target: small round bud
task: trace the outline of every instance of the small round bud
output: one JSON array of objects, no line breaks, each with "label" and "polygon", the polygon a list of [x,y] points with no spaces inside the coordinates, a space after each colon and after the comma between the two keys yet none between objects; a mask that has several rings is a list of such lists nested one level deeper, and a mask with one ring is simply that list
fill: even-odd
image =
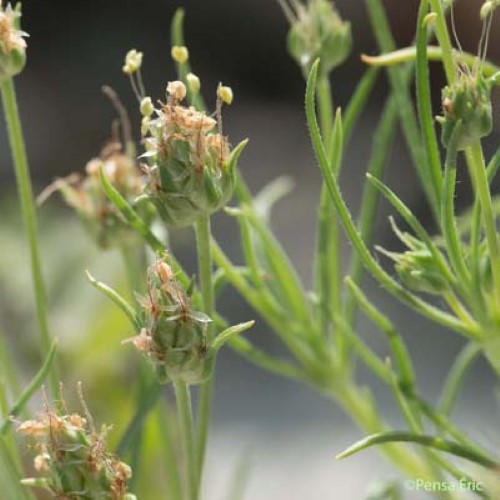
[{"label": "small round bud", "polygon": [[481,8],[480,12],[480,16],[483,21],[491,14],[493,13],[496,8],[500,7],[500,0],[489,0],[485,2]]},{"label": "small round bud", "polygon": [[200,80],[198,76],[192,73],[187,73],[186,78],[190,91],[196,94],[200,91],[201,85]]},{"label": "small round bud", "polygon": [[352,47],[352,36],[350,23],[343,20],[332,3],[327,0],[308,1],[305,6],[297,1],[290,2],[294,8],[296,17],[293,21],[287,37],[288,51],[302,69],[305,76],[308,75],[314,61],[320,57],[320,73],[327,74],[344,62],[350,54]]},{"label": "small round bud", "polygon": [[152,101],[150,97],[144,97],[141,102],[140,105],[140,112],[143,117],[149,117],[153,114],[154,110],[154,107]]},{"label": "small round bud", "polygon": [[122,69],[124,73],[128,74],[132,74],[139,70],[142,64],[143,53],[136,50],[137,49],[131,49],[126,55],[125,59],[125,63]]},{"label": "small round bud", "polygon": [[476,141],[490,134],[493,128],[493,120],[491,94],[493,83],[492,79],[485,79],[480,73],[475,77],[465,74],[461,75],[459,79],[450,86],[444,88],[442,94],[443,116],[437,117],[442,126],[442,142],[444,146],[448,147],[457,123],[462,123],[458,138],[457,149],[461,151],[472,145]]},{"label": "small round bud", "polygon": [[184,63],[188,60],[189,56],[189,54],[188,49],[184,46],[173,46],[171,50],[171,55],[173,60],[180,64]]},{"label": "small round bud", "polygon": [[233,102],[234,96],[231,87],[227,86],[219,85],[218,90],[218,96],[224,103],[229,105]]},{"label": "small round bud", "polygon": [[185,85],[180,81],[175,81],[171,82],[168,82],[167,87],[167,94],[170,96],[174,97],[177,101],[182,101],[186,96],[187,91]]}]

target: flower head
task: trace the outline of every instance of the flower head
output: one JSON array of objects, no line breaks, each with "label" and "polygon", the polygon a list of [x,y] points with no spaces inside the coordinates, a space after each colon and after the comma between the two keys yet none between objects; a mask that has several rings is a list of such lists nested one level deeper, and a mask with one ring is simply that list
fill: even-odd
[{"label": "flower head", "polygon": [[[191,224],[202,214],[209,214],[219,209],[231,198],[234,189],[236,161],[244,145],[240,145],[232,151],[227,137],[222,134],[220,112],[217,120],[204,112],[183,104],[186,94],[186,86],[180,81],[168,82],[166,102],[153,112],[155,116],[143,121],[144,142],[146,151],[143,156],[147,163],[144,167],[147,176],[146,191],[150,198],[155,204],[161,217],[169,224],[175,226],[183,226]],[[229,100],[229,90],[224,94]]]},{"label": "flower head", "polygon": [[20,8],[13,9],[9,3],[5,8],[0,1],[0,82],[6,79],[14,76],[21,72],[24,67],[26,60],[26,49],[27,45],[25,39],[28,35],[19,29],[21,14]]},{"label": "flower head", "polygon": [[42,476],[35,478],[24,479],[22,484],[43,487],[57,498],[73,498],[76,492],[85,492],[85,498],[99,498],[113,500],[134,500],[135,496],[127,492],[127,483],[133,474],[130,467],[107,450],[106,439],[110,427],[102,426],[98,433],[94,427],[93,420],[82,398],[85,417],[75,413],[61,415],[49,407],[36,419],[23,422],[17,424],[17,431],[33,441],[36,454],[34,458],[34,468]]},{"label": "flower head", "polygon": [[303,70],[304,75],[308,75],[314,61],[320,57],[320,71],[327,74],[342,63],[350,54],[352,47],[351,24],[342,20],[332,2],[325,0],[308,0],[306,4],[302,4],[297,0],[290,2],[290,7],[286,0],[282,0],[283,7],[291,25],[287,40],[289,52]]},{"label": "flower head", "polygon": [[99,247],[104,248],[130,241],[134,241],[138,238],[136,234],[123,219],[121,215],[113,204],[107,197],[101,185],[99,176],[101,169],[112,184],[128,201],[132,202],[141,192],[141,172],[134,159],[130,158],[124,151],[120,142],[113,140],[108,142],[102,150],[99,156],[92,159],[86,164],[84,173],[75,173],[65,178],[58,179],[42,193],[38,200],[42,201],[55,191],[60,191],[66,203],[76,211],[88,231]]},{"label": "flower head", "polygon": [[484,78],[480,72],[475,75],[462,71],[460,77],[450,86],[444,88],[442,94],[443,116],[437,117],[442,126],[442,142],[445,147],[449,146],[454,130],[460,121],[460,127],[457,145],[457,150],[463,150],[476,141],[490,134],[493,128],[493,118],[491,98],[491,93],[493,85],[493,80]]}]

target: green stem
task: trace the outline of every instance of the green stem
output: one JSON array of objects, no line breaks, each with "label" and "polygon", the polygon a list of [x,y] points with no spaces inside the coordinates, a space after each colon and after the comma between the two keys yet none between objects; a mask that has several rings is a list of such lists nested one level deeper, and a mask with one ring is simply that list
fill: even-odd
[{"label": "green stem", "polygon": [[480,353],[480,347],[474,342],[469,342],[463,349],[456,358],[452,366],[446,379],[438,407],[439,409],[439,413],[448,416],[450,415],[465,375],[468,369]]},{"label": "green stem", "polygon": [[[13,159],[18,190],[26,235],[28,240],[31,260],[31,270],[35,299],[36,311],[40,334],[42,351],[44,358],[49,353],[51,345],[51,336],[49,330],[47,318],[47,302],[39,251],[37,222],[31,181],[22,127],[17,103],[14,83],[12,79],[8,79],[2,85],[1,92],[11,151]],[[54,397],[59,393],[57,370],[53,367],[49,375],[51,392]]]},{"label": "green stem", "polygon": [[[197,221],[195,225],[198,260],[198,270],[204,311],[209,317],[213,318],[215,310],[212,277],[211,231],[209,215],[202,215]],[[197,481],[196,488],[198,495],[201,487],[204,462],[206,451],[213,393],[214,378],[212,374],[205,383],[200,387],[199,404],[198,427],[196,452],[197,460]],[[210,325],[208,325],[207,332],[207,339],[209,343],[213,339],[214,333]]]},{"label": "green stem", "polygon": [[500,255],[497,236],[495,220],[493,210],[490,190],[486,172],[486,167],[480,142],[478,141],[466,151],[470,173],[474,180],[475,189],[481,205],[481,210],[489,252],[491,263],[494,286],[497,304],[500,304]]},{"label": "green stem", "polygon": [[[339,249],[339,230],[335,212],[325,182],[321,189],[318,226],[317,231],[316,286],[320,308],[321,332],[328,339],[331,325],[330,317],[339,315],[341,308],[341,277]],[[332,143],[333,107],[330,83],[328,76],[323,74],[318,76],[317,86],[318,108],[322,134],[326,139],[326,147],[330,160],[332,156]],[[340,335],[336,335],[340,345],[341,341]],[[343,350],[338,344],[339,352]]]},{"label": "green stem", "polygon": [[[476,195],[480,201],[489,253],[491,260],[492,272],[497,305],[500,305],[500,256],[494,216],[493,214],[491,196],[486,171],[486,167],[480,141],[478,140],[466,150],[466,156],[470,174],[473,183],[476,191]],[[455,67],[455,63],[453,50],[445,18],[440,0],[430,0],[432,8],[437,14],[436,23],[437,36],[442,50],[442,59],[449,85],[453,85],[457,78],[457,73]]]},{"label": "green stem", "polygon": [[165,472],[167,495],[167,500],[176,500],[182,498],[182,490],[177,462],[176,451],[176,440],[175,438],[177,430],[175,415],[171,413],[171,409],[166,401],[162,401],[157,407],[156,413],[158,425],[164,452],[164,460],[166,465]]},{"label": "green stem", "polygon": [[180,382],[175,382],[174,386],[177,404],[179,424],[180,424],[181,436],[185,465],[185,500],[197,500],[197,479],[194,442],[193,435],[193,421],[190,392],[187,384]]}]

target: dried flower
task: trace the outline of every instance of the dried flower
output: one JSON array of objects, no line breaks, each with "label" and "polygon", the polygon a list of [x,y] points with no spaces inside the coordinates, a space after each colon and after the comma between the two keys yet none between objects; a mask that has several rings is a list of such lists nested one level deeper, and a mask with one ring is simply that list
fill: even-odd
[{"label": "dried flower", "polygon": [[[167,84],[167,102],[154,112],[158,118],[143,122],[144,133],[149,128],[145,143],[146,153],[142,156],[148,161],[143,170],[147,173],[146,193],[155,204],[161,217],[169,224],[175,226],[183,226],[191,224],[202,214],[209,214],[219,209],[231,198],[234,189],[236,161],[245,143],[240,144],[232,153],[228,140],[220,131],[221,117],[217,120],[200,111],[182,104],[186,94],[186,87],[181,81],[174,81]],[[214,130],[219,123],[219,131]]]},{"label": "dried flower", "polygon": [[[135,161],[124,152],[121,144],[115,140],[111,140],[102,150],[99,157],[91,159],[85,167],[85,174],[76,173],[62,179],[58,179],[40,195],[38,202],[42,202],[55,191],[60,191],[67,204],[74,208],[88,231],[99,247],[104,248],[138,240],[138,236],[128,225],[114,205],[108,199],[100,183],[99,174],[101,169],[115,188],[131,203],[141,192],[141,173]],[[147,218],[148,214],[142,214]]]},{"label": "dried flower", "polygon": [[[129,466],[106,450],[106,438],[111,427],[103,426],[98,433],[94,427],[93,420],[82,397],[82,403],[86,418],[76,414],[61,415],[49,408],[36,419],[17,424],[17,431],[34,440],[33,448],[37,453],[34,459],[34,469],[43,476],[23,480],[23,485],[43,487],[55,498],[99,498],[113,500],[135,500],[136,496],[127,492],[127,481],[133,476]],[[81,396],[81,386],[79,392]]]},{"label": "dried flower", "polygon": [[20,19],[21,17],[20,4],[14,10],[9,3],[4,9],[0,0],[0,82],[19,74],[25,66],[26,58],[26,42],[24,38],[28,36],[26,33],[20,30]]},{"label": "dried flower", "polygon": [[192,384],[203,382],[209,373],[208,369],[206,328],[211,319],[203,313],[193,310],[190,298],[177,280],[168,263],[164,260],[158,260],[148,269],[147,292],[144,297],[138,297],[139,309],[137,313],[138,321],[142,326],[138,335],[125,342],[132,342],[136,349],[145,354],[151,362],[160,381],[180,380]]}]

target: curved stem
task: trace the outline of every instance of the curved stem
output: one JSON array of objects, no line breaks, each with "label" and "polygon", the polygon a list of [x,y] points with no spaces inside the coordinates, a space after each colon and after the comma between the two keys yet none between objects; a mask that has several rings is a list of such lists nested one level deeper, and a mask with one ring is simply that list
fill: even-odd
[{"label": "curved stem", "polygon": [[[17,103],[14,83],[12,79],[8,79],[2,84],[1,92],[11,151],[13,159],[18,190],[25,230],[29,246],[31,261],[31,269],[38,325],[40,333],[42,352],[44,356],[48,355],[51,345],[51,336],[49,330],[47,318],[47,301],[39,251],[37,222],[29,168],[24,139]],[[55,398],[58,393],[58,375],[54,365],[49,374],[51,392]]]}]

